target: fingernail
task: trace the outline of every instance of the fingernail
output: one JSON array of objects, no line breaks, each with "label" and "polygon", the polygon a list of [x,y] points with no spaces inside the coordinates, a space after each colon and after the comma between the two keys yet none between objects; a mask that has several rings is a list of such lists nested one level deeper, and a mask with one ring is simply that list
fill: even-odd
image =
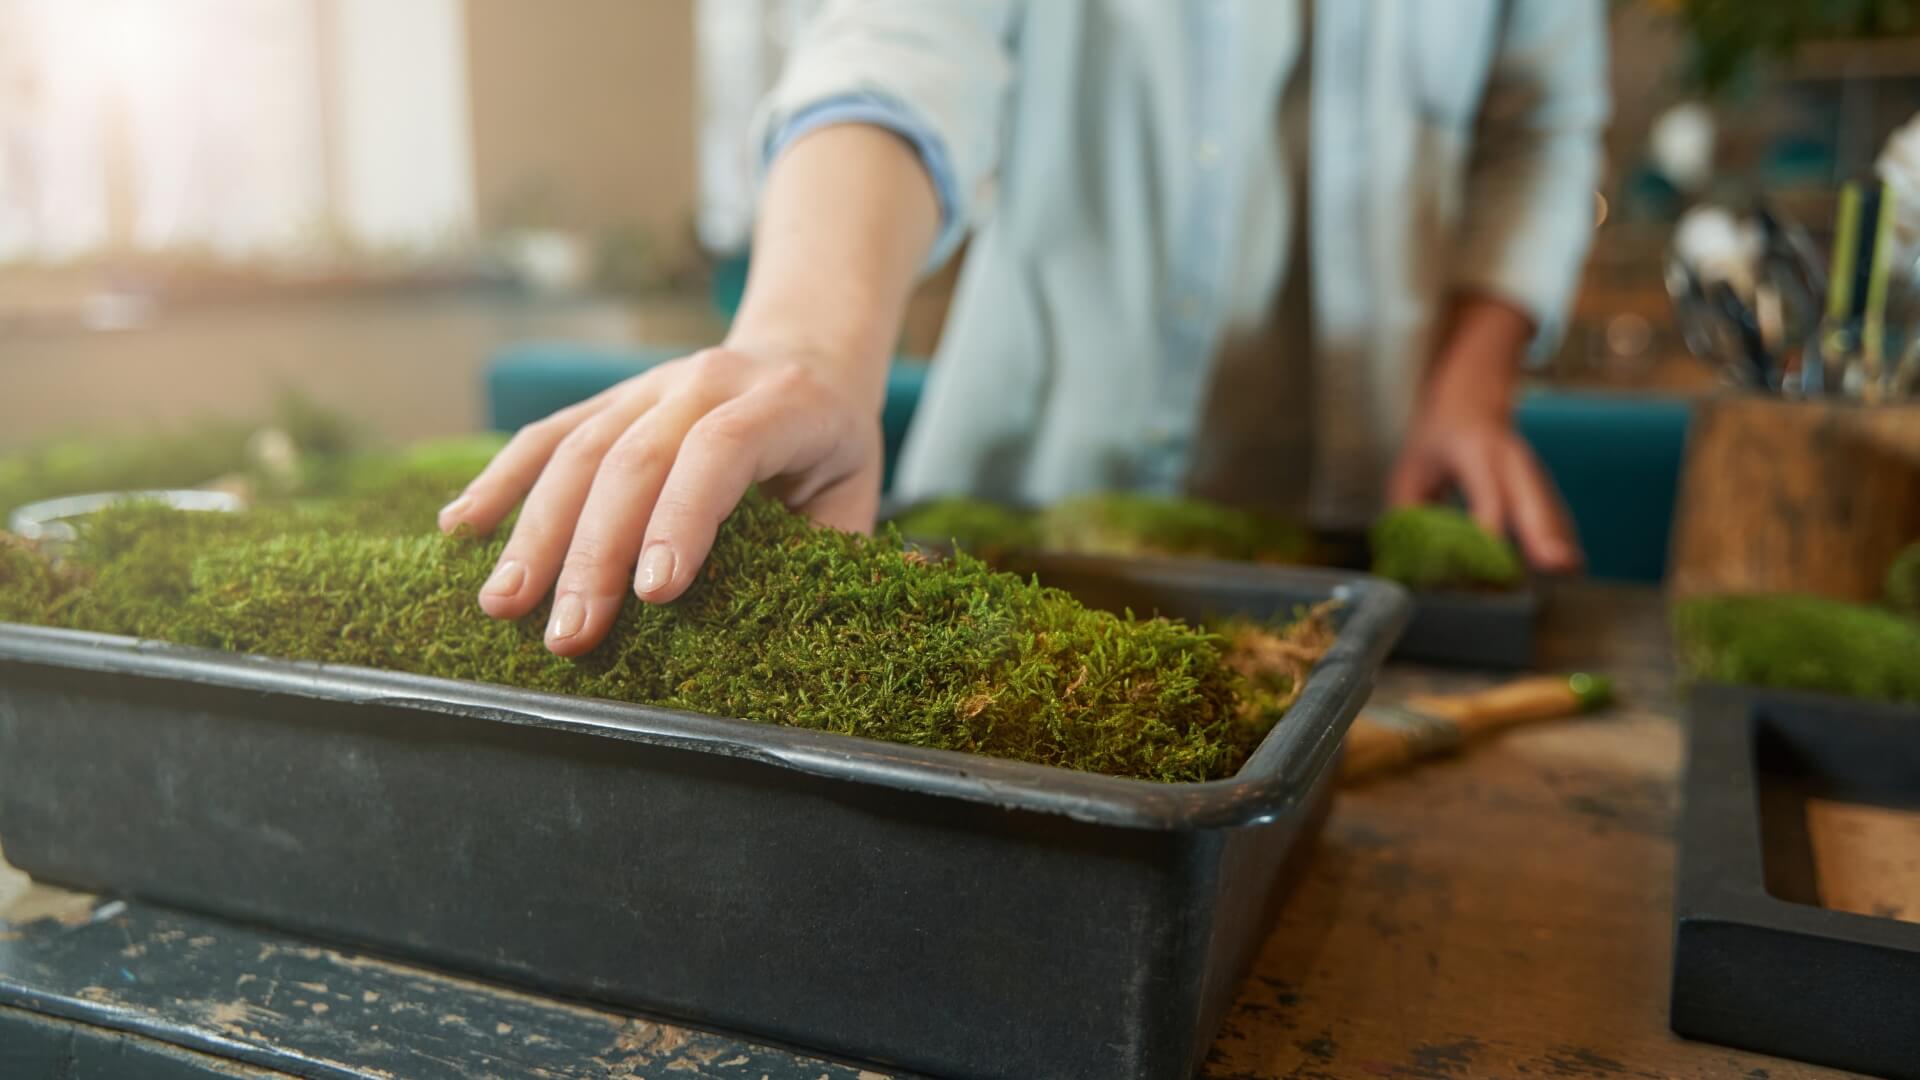
[{"label": "fingernail", "polygon": [[640,562],[638,578],[640,593],[644,595],[653,593],[667,586],[672,579],[674,568],[674,555],[670,546],[664,543],[656,543],[645,551]]},{"label": "fingernail", "polygon": [[510,596],[518,592],[524,583],[526,573],[524,565],[516,560],[505,560],[498,565],[481,590],[483,594],[501,596]]},{"label": "fingernail", "polygon": [[568,593],[557,597],[552,613],[547,631],[547,638],[552,639],[564,639],[572,637],[580,631],[584,623],[586,612],[584,601],[576,594]]},{"label": "fingernail", "polygon": [[457,518],[465,514],[472,507],[472,500],[470,496],[464,494],[447,503],[438,513],[437,520],[440,528],[444,531],[449,528],[449,518]]}]

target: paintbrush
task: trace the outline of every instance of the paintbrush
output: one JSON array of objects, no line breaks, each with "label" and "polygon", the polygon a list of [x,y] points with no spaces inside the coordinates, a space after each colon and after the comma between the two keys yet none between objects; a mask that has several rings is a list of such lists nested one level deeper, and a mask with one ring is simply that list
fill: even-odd
[{"label": "paintbrush", "polygon": [[1605,677],[1579,673],[1566,676],[1533,676],[1468,694],[1410,696],[1402,703],[1369,704],[1357,717],[1347,737],[1340,776],[1345,784],[1420,760],[1453,753],[1472,740],[1515,725],[1576,715],[1602,706],[1612,699],[1612,682]]}]

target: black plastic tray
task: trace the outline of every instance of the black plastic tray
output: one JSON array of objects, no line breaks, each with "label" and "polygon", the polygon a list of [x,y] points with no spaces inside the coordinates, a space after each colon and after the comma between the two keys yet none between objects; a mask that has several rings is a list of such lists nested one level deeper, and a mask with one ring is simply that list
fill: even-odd
[{"label": "black plastic tray", "polygon": [[0,625],[0,842],[16,866],[50,882],[115,891],[379,948],[527,985],[954,1078],[1179,1078],[1195,1069],[1326,806],[1339,742],[1406,616],[1404,591],[1354,574],[1242,567],[1229,574],[1178,562],[1050,560],[1049,573],[1078,581],[1090,602],[1194,618],[1234,611],[1262,618],[1335,595],[1345,600],[1338,637],[1291,711],[1234,779],[1170,786],[714,717],[354,668],[335,668]]},{"label": "black plastic tray", "polygon": [[1704,685],[1691,696],[1689,748],[1675,900],[1676,930],[1670,1023],[1688,1037],[1889,1077],[1920,1078],[1920,924],[1821,908],[1805,828],[1805,798],[1809,795],[1920,809],[1920,709],[1871,704],[1823,695]]},{"label": "black plastic tray", "polygon": [[1512,670],[1526,669],[1533,664],[1535,629],[1542,607],[1541,595],[1529,585],[1499,592],[1432,591],[1412,593],[1413,614],[1409,624],[1392,654],[1396,660],[1460,667]]}]

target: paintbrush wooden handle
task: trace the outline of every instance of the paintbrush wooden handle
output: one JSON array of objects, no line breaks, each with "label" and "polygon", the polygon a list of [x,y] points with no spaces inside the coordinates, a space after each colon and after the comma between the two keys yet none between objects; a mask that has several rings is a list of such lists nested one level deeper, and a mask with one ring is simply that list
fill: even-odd
[{"label": "paintbrush wooden handle", "polygon": [[1346,781],[1414,761],[1453,752],[1470,739],[1509,725],[1574,715],[1604,703],[1611,695],[1608,680],[1584,674],[1530,677],[1467,694],[1413,696],[1403,705],[1369,705],[1356,719],[1347,737],[1341,779]]}]

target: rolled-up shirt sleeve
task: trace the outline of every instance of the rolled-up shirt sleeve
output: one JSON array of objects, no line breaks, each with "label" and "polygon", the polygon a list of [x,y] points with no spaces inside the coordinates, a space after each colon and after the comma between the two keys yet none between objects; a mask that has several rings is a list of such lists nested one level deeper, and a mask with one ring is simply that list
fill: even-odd
[{"label": "rolled-up shirt sleeve", "polygon": [[1468,180],[1461,243],[1453,277],[1457,289],[1483,292],[1516,304],[1531,315],[1539,329],[1538,347],[1548,348],[1559,339],[1590,241],[1601,162],[1601,135],[1609,113],[1605,12],[1598,0],[1517,0],[1510,7],[1482,106]]},{"label": "rolled-up shirt sleeve", "polygon": [[763,155],[763,170],[797,139],[818,129],[843,124],[863,124],[888,130],[903,139],[918,155],[934,186],[941,217],[941,228],[927,260],[927,270],[937,269],[952,253],[967,233],[967,223],[959,208],[958,182],[945,140],[930,126],[920,121],[911,110],[879,94],[855,93],[829,98],[796,111],[767,141]]},{"label": "rolled-up shirt sleeve", "polygon": [[987,215],[999,162],[1007,94],[1014,71],[1007,38],[1014,0],[832,0],[804,33],[782,76],[756,115],[753,138],[760,149],[761,180],[779,154],[806,133],[834,124],[865,123],[896,133],[914,149],[926,169],[939,201],[942,228],[925,265],[929,272],[944,264],[970,229]]}]

